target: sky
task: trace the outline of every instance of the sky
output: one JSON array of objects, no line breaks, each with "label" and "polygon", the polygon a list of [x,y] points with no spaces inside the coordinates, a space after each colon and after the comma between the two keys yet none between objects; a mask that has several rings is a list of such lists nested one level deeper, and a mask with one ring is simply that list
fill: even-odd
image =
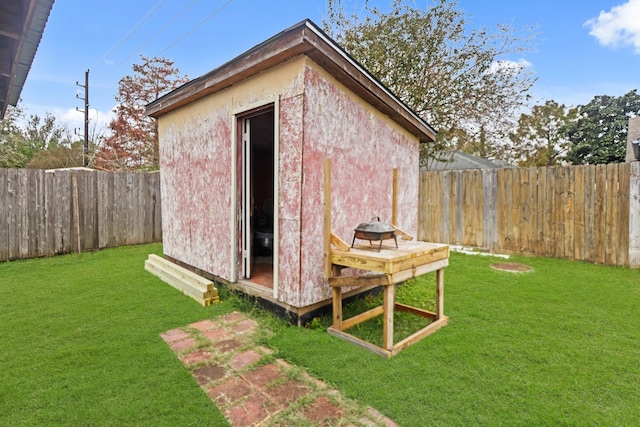
[{"label": "sky", "polygon": [[[80,128],[83,122],[84,90],[85,71],[89,69],[89,104],[92,127],[106,126],[112,116],[120,78],[132,74],[132,64],[140,62],[140,55],[165,57],[173,61],[182,74],[195,78],[221,65],[283,30],[307,18],[321,26],[326,14],[326,0],[56,0],[21,95],[22,103],[28,114],[52,114],[71,128]],[[598,95],[620,96],[634,89],[640,89],[640,0],[458,0],[458,6],[466,13],[469,29],[486,27],[491,33],[499,24],[507,24],[518,30],[532,26],[536,34],[535,49],[502,59],[525,64],[538,80],[530,93],[538,105],[550,99],[568,106],[584,105]],[[361,11],[366,0],[342,0],[347,11]],[[392,0],[368,0],[383,10],[389,10]],[[415,7],[427,8],[434,0],[414,0]]]}]

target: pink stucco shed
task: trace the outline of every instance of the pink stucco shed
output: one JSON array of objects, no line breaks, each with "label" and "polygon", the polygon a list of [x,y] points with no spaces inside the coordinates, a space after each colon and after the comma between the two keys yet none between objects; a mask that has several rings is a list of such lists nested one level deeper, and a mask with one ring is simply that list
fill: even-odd
[{"label": "pink stucco shed", "polygon": [[332,160],[331,227],[333,232],[350,243],[355,226],[376,216],[386,222],[391,222],[393,169],[397,167],[401,189],[398,195],[398,226],[415,235],[417,231],[419,160],[419,144],[433,141],[435,132],[348,56],[310,21],[305,21],[277,35],[225,65],[189,83],[148,106],[149,114],[158,119],[160,142],[164,251],[167,257],[224,283],[231,284],[282,307],[299,317],[330,300],[331,292],[323,273],[323,165],[326,157]]}]

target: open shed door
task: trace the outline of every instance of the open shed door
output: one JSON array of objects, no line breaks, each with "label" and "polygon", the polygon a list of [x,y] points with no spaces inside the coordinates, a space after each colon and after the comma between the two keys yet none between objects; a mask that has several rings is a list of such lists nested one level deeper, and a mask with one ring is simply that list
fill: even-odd
[{"label": "open shed door", "polygon": [[236,201],[240,209],[237,239],[238,245],[238,278],[267,289],[274,288],[274,256],[277,249],[274,239],[276,223],[275,219],[276,213],[274,207],[276,179],[275,121],[274,106],[272,104],[237,116],[238,160],[238,193]]},{"label": "open shed door", "polygon": [[250,132],[251,126],[251,118],[246,118],[242,120],[242,147],[243,157],[242,190],[242,210],[243,214],[242,223],[242,277],[249,279],[251,276],[252,250],[252,214],[253,206],[252,199],[251,148],[251,136]]}]

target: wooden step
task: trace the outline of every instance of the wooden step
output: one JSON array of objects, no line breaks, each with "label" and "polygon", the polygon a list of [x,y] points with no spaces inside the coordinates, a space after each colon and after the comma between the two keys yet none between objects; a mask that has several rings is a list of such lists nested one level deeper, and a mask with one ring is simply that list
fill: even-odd
[{"label": "wooden step", "polygon": [[195,300],[204,306],[207,306],[219,300],[218,293],[212,281],[204,278],[188,270],[157,255],[151,254],[145,262],[145,269],[158,277],[162,280]]}]

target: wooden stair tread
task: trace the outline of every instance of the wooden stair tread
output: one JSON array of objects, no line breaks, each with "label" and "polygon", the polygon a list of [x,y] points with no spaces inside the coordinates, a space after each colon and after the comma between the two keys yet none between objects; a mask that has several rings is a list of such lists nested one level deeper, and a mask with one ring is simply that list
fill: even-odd
[{"label": "wooden stair tread", "polygon": [[156,276],[166,283],[179,290],[184,294],[190,297],[206,307],[219,300],[217,289],[211,281],[200,276],[180,266],[152,253],[145,262],[145,270]]}]

